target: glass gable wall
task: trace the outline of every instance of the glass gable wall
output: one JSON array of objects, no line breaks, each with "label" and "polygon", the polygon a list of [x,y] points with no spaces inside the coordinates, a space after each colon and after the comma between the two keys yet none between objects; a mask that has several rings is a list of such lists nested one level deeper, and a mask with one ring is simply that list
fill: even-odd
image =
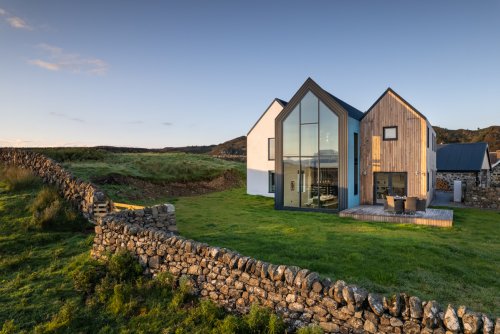
[{"label": "glass gable wall", "polygon": [[283,122],[283,203],[284,207],[314,208],[338,210],[338,171],[339,163],[338,140],[339,136],[338,125],[339,121],[338,116],[318,99],[312,92],[308,92],[301,101]]}]

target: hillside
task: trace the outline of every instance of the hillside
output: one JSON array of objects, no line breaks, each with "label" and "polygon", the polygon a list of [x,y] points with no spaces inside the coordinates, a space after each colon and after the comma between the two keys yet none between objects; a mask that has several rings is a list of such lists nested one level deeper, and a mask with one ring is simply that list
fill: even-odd
[{"label": "hillside", "polygon": [[216,146],[211,150],[210,155],[241,155],[246,156],[246,136],[241,136],[234,139],[225,142]]},{"label": "hillside", "polygon": [[452,130],[435,126],[434,126],[437,136],[437,141],[439,144],[446,143],[455,143],[478,142],[487,142],[489,146],[490,152],[500,150],[500,126],[492,126],[482,129],[473,130],[463,129]]}]

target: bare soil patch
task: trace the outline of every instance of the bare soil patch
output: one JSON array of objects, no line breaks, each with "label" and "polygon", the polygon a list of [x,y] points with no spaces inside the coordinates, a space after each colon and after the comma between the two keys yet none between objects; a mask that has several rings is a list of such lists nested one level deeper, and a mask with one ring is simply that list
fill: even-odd
[{"label": "bare soil patch", "polygon": [[189,196],[193,196],[225,190],[241,186],[243,181],[241,175],[236,171],[224,171],[222,175],[211,180],[188,182],[155,182],[138,178],[116,174],[110,174],[105,176],[93,178],[92,182],[98,185],[108,185],[127,186],[128,189],[133,188],[139,190],[131,192],[124,190],[121,195],[132,200],[140,200],[146,198],[180,197]]}]

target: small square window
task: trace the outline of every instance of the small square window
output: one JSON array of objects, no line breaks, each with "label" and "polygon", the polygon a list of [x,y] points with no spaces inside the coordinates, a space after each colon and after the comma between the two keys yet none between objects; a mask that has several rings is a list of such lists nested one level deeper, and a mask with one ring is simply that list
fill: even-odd
[{"label": "small square window", "polygon": [[398,135],[397,126],[391,126],[389,127],[383,127],[383,140],[396,140],[398,139]]}]

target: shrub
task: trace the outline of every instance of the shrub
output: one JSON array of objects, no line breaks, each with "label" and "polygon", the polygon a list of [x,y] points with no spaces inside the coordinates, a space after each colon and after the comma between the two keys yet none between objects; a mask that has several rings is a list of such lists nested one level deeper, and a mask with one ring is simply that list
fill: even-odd
[{"label": "shrub", "polygon": [[177,309],[179,308],[188,300],[189,296],[191,296],[193,291],[191,283],[189,277],[185,276],[182,276],[179,280],[179,285],[177,289],[175,291],[172,299],[170,305],[173,309]]},{"label": "shrub", "polygon": [[9,191],[25,189],[32,187],[40,183],[40,180],[35,176],[29,170],[16,167],[10,167],[0,168],[0,177],[6,184]]},{"label": "shrub", "polygon": [[131,314],[138,305],[138,301],[133,297],[133,289],[130,283],[124,283],[122,284],[116,284],[113,289],[113,293],[111,297],[107,306],[110,312],[115,315],[127,316]]},{"label": "shrub", "polygon": [[65,202],[54,188],[50,187],[43,187],[32,202],[28,207],[29,212],[33,215],[27,227],[42,230],[58,227],[64,227],[70,229],[83,228],[87,223],[69,204]]},{"label": "shrub", "polygon": [[111,256],[110,260],[107,264],[107,268],[111,277],[121,282],[127,281],[131,282],[141,276],[143,269],[136,258],[134,258],[132,254],[126,250],[122,249]]},{"label": "shrub", "polygon": [[253,303],[248,314],[244,316],[244,320],[248,327],[248,333],[262,333],[275,334],[284,332],[285,327],[282,319],[273,313],[272,313],[270,309],[262,307]]},{"label": "shrub", "polygon": [[84,292],[85,294],[89,295],[94,292],[96,286],[106,274],[105,267],[104,265],[93,259],[88,258],[82,265],[72,272],[72,277],[75,289],[80,292]]}]

